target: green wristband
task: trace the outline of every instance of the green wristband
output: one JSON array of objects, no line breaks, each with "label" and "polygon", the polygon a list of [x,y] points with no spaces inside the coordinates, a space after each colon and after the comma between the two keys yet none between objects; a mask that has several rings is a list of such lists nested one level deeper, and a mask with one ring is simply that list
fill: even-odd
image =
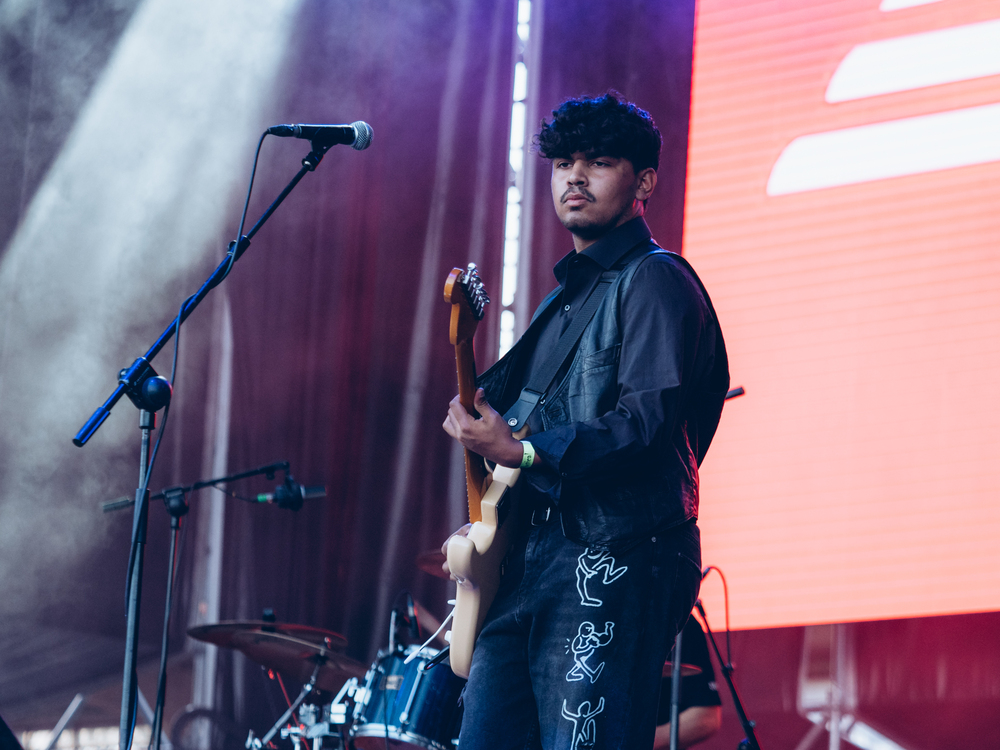
[{"label": "green wristband", "polygon": [[523,456],[521,461],[520,468],[529,468],[533,465],[535,458],[535,451],[530,441],[522,440],[520,442],[523,448]]}]

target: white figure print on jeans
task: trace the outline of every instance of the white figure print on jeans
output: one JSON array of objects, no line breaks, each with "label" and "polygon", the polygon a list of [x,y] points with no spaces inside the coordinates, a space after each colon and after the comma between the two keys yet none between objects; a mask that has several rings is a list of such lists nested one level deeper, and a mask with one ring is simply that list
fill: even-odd
[{"label": "white figure print on jeans", "polygon": [[599,574],[603,574],[603,578],[598,580],[605,585],[612,583],[627,571],[627,566],[615,567],[615,559],[606,550],[588,549],[579,556],[576,574],[577,580],[577,588],[583,606],[598,607],[603,604],[603,600],[595,597],[588,591],[588,582]]},{"label": "white figure print on jeans", "polygon": [[575,713],[570,711],[564,698],[562,716],[574,723],[573,738],[571,750],[590,750],[596,746],[596,723],[594,717],[603,711],[605,698],[601,697],[596,708],[592,709],[590,701],[582,702]]},{"label": "white figure print on jeans", "polygon": [[572,639],[567,647],[567,652],[572,651],[574,661],[574,665],[567,674],[566,680],[570,682],[582,680],[588,676],[592,685],[596,681],[606,663],[602,662],[595,667],[590,666],[587,662],[598,648],[608,645],[613,639],[614,622],[606,622],[604,630],[599,632],[594,624],[590,622],[583,622],[579,627],[577,636]]}]

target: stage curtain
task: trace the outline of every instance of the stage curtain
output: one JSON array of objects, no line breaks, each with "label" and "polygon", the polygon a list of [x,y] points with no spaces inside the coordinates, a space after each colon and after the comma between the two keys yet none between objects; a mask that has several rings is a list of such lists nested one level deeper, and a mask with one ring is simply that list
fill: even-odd
[{"label": "stage curtain", "polygon": [[[295,191],[262,232],[226,285],[232,306],[234,346],[229,466],[232,470],[287,458],[298,482],[327,485],[327,498],[308,502],[298,514],[271,506],[227,505],[225,525],[222,618],[259,618],[263,608],[273,608],[278,619],[334,629],[349,638],[348,654],[367,665],[388,641],[389,611],[403,589],[441,618],[453,586],[416,569],[414,561],[419,552],[440,546],[449,533],[467,520],[462,458],[440,426],[456,387],[454,353],[448,340],[449,307],[442,298],[445,279],[451,267],[479,263],[488,292],[498,298],[506,185],[515,4],[510,1],[304,2],[281,80],[285,98],[273,110],[275,122],[368,121],[374,129],[374,144],[361,154],[339,145]],[[218,694],[239,722],[262,732],[270,725],[277,688],[241,656],[223,652]],[[295,171],[309,144],[290,140],[270,146],[260,170],[253,215]],[[483,367],[495,360],[497,320],[493,304],[480,327],[476,356]]]},{"label": "stage curtain", "polygon": [[[597,96],[613,88],[650,113],[664,136],[657,187],[647,206],[647,219],[656,241],[663,247],[680,253],[684,206],[694,26],[694,3],[689,0],[658,2],[652,0],[606,3],[593,0],[569,3],[540,0],[532,4],[531,83],[527,105],[529,133],[536,133],[542,119],[551,119],[551,111],[569,96]],[[557,219],[551,203],[550,164],[533,153],[526,158],[525,190],[530,232],[520,266],[516,311],[518,332],[524,329],[535,307],[555,285],[551,268],[572,246],[571,239]]]}]

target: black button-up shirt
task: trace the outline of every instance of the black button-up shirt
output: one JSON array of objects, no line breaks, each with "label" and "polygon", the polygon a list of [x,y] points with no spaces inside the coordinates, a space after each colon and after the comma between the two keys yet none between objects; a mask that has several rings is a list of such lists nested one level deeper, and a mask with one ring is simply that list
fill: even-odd
[{"label": "black button-up shirt", "polygon": [[[679,387],[685,374],[712,372],[728,379],[726,358],[712,363],[716,335],[721,345],[721,331],[699,281],[678,262],[644,262],[637,271],[621,304],[622,345],[618,367],[619,398],[616,410],[584,422],[574,422],[544,431],[537,408],[528,421],[531,443],[543,460],[543,466],[524,472],[531,486],[558,503],[566,477],[575,482],[621,470],[624,465],[641,458],[651,446],[687,439],[674,433],[688,428],[677,420],[692,417],[691,432],[702,428],[701,440],[691,441],[699,464],[714,433],[718,412],[705,418],[713,423],[698,426],[699,416],[685,414],[685,405],[676,402],[686,389]],[[616,228],[580,253],[571,250],[553,269],[560,288],[558,294],[531,328],[535,343],[526,359],[522,373],[514,376],[518,389],[528,383],[533,372],[540,368],[606,270],[611,269],[639,245],[647,246],[652,234],[641,216]],[[565,361],[550,391],[563,380],[573,356]]]}]

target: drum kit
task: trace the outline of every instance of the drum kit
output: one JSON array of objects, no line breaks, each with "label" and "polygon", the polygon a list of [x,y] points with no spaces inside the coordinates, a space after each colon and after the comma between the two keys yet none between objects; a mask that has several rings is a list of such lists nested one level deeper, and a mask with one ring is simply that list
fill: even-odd
[{"label": "drum kit", "polygon": [[[265,736],[257,738],[251,730],[244,746],[249,750],[271,747],[275,735],[292,742],[295,750],[321,750],[326,747],[353,750],[419,749],[424,750],[456,750],[462,718],[462,709],[459,699],[466,680],[456,676],[446,664],[438,664],[440,651],[424,646],[399,644],[391,634],[389,648],[381,649],[369,668],[345,655],[347,640],[339,634],[319,628],[267,620],[224,622],[190,628],[187,633],[197,640],[240,651],[252,661],[273,672],[305,683],[301,693]],[[436,576],[447,578],[441,567],[444,557],[437,549],[417,556],[417,568]],[[699,667],[681,664],[681,675],[700,673]],[[668,659],[664,667],[664,677],[670,676],[672,664]],[[435,619],[423,610],[423,618],[436,627]]]},{"label": "drum kit", "polygon": [[[427,750],[455,750],[463,713],[459,699],[465,683],[445,664],[438,664],[440,652],[434,648],[397,644],[392,636],[388,648],[380,650],[369,668],[345,655],[347,640],[339,634],[319,628],[266,620],[232,621],[193,627],[187,631],[191,638],[241,652],[252,661],[277,674],[304,683],[302,691],[268,733],[258,739],[251,730],[245,744],[247,750],[269,747],[276,736],[291,741],[296,750],[321,750],[328,747],[349,750],[384,750],[388,748],[407,748]],[[441,567],[444,558],[438,550],[419,555],[417,567],[436,576],[447,578]],[[423,610],[422,619],[433,619]]]}]

